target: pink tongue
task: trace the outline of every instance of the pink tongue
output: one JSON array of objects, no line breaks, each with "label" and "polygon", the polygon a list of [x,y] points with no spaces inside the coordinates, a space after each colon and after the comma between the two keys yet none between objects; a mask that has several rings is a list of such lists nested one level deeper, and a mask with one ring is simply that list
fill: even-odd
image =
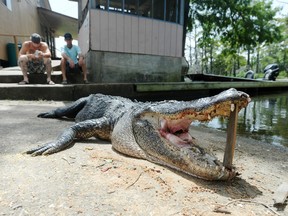
[{"label": "pink tongue", "polygon": [[160,131],[160,134],[165,138],[171,142],[172,144],[177,145],[181,145],[179,146],[190,144],[194,143],[193,142],[193,140],[189,133],[183,133],[178,135],[180,136],[173,135],[175,134],[168,133],[164,131]]},{"label": "pink tongue", "polygon": [[193,139],[190,134],[186,132],[186,133],[179,134],[178,138],[179,137],[181,139],[186,141],[187,142],[192,143],[193,141]]}]

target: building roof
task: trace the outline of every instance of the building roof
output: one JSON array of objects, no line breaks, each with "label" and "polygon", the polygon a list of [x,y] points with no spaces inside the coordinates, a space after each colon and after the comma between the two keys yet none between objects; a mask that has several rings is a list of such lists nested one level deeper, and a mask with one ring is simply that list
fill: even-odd
[{"label": "building roof", "polygon": [[77,40],[78,30],[78,19],[61,14],[41,7],[39,7],[37,8],[41,24],[48,27],[53,31],[55,36],[63,36],[66,32],[70,32]]}]

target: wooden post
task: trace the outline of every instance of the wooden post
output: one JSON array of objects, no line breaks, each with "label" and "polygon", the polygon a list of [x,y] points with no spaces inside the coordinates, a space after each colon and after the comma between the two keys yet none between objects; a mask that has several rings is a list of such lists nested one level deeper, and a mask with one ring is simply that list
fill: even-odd
[{"label": "wooden post", "polygon": [[18,43],[17,36],[15,35],[12,37],[14,38],[14,42],[16,51],[16,61],[18,58],[19,52],[18,47]]},{"label": "wooden post", "polygon": [[236,143],[237,122],[238,118],[238,109],[239,109],[237,104],[233,104],[234,106],[233,110],[231,105],[231,108],[229,120],[227,131],[227,135],[225,151],[224,155],[223,166],[229,169],[232,169],[232,165],[234,154],[235,147]]}]

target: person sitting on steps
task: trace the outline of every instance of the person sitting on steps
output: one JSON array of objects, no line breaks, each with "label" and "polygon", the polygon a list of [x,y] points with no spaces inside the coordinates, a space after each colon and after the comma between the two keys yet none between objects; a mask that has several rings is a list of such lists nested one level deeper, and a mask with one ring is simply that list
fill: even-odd
[{"label": "person sitting on steps", "polygon": [[30,41],[26,41],[23,43],[21,48],[19,52],[18,65],[20,66],[23,76],[23,80],[17,84],[22,85],[29,84],[28,73],[29,71],[29,74],[38,73],[43,73],[47,70],[47,84],[52,85],[56,84],[51,80],[52,65],[51,60],[51,53],[48,47],[47,43],[41,41],[41,37],[38,33],[33,33],[30,38]]},{"label": "person sitting on steps", "polygon": [[71,34],[67,32],[64,36],[64,37],[66,44],[62,49],[61,69],[62,73],[62,77],[63,79],[62,84],[67,84],[67,78],[66,73],[69,72],[79,72],[79,70],[83,72],[83,79],[85,84],[89,83],[88,82],[87,77],[87,69],[84,60],[84,56],[82,55],[80,47],[72,43],[73,39]]}]

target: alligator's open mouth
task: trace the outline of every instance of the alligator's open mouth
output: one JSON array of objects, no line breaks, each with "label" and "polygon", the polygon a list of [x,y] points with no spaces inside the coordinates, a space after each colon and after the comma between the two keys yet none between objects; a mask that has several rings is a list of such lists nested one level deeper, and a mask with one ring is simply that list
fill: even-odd
[{"label": "alligator's open mouth", "polygon": [[205,109],[196,111],[197,110],[189,109],[180,112],[176,114],[168,115],[163,115],[161,119],[159,124],[160,126],[159,131],[162,137],[166,139],[176,146],[182,147],[186,147],[192,145],[190,144],[195,144],[195,140],[189,133],[190,126],[193,121],[197,121],[204,122],[211,121],[213,118],[221,116],[223,117],[227,117],[230,115],[230,111],[233,111],[235,104],[231,103],[231,101],[227,101],[222,103],[211,106]]},{"label": "alligator's open mouth", "polygon": [[171,144],[175,147],[181,149],[181,151],[191,158],[201,161],[202,165],[208,168],[219,169],[217,170],[223,169],[222,163],[213,155],[202,147],[198,146],[198,141],[189,133],[191,122],[193,121],[190,119],[183,118],[179,120],[161,119],[161,127],[159,132],[163,138],[164,138]]},{"label": "alligator's open mouth", "polygon": [[[159,132],[163,138],[164,138],[170,142],[173,146],[180,148],[185,148],[188,150],[192,150],[194,158],[195,154],[199,154],[203,157],[206,153],[207,152],[203,148],[198,145],[198,141],[189,133],[191,123],[194,121],[209,121],[213,118],[209,117],[210,113],[205,113],[205,115],[199,115],[197,116],[201,116],[200,118],[196,118],[197,115],[186,115],[185,117],[181,117],[180,119],[175,119],[173,116],[173,119],[169,118],[165,118],[161,119]],[[213,160],[211,160],[212,156],[209,156],[211,157],[205,159],[209,159],[207,162],[211,165],[219,165],[217,158],[213,156]],[[208,116],[204,120],[203,116]]]},{"label": "alligator's open mouth", "polygon": [[189,126],[191,125],[192,121],[192,120],[183,118],[185,119],[176,120],[164,119],[160,120],[160,123],[161,127],[159,131],[162,137],[166,139],[175,146],[178,147],[188,147],[192,144],[195,144],[195,140],[189,133]]},{"label": "alligator's open mouth", "polygon": [[[179,111],[180,112],[165,114],[152,114],[152,116],[147,113],[145,118],[153,125],[154,129],[158,130],[159,135],[162,137],[163,143],[167,143],[164,145],[171,146],[167,149],[172,149],[174,153],[178,151],[178,155],[189,164],[187,173],[209,180],[220,179],[230,179],[236,176],[236,170],[232,167],[226,167],[212,154],[204,149],[199,143],[201,144],[201,140],[197,141],[189,132],[191,123],[195,121],[205,122],[210,121],[214,118],[220,116],[225,117],[229,117],[231,112],[234,110],[236,105],[241,109],[242,107],[246,107],[250,100],[250,99],[235,101],[227,100],[207,106],[201,109],[192,108]],[[155,116],[158,116],[158,122],[155,121]]]},{"label": "alligator's open mouth", "polygon": [[[197,177],[209,180],[227,180],[236,176],[235,168],[232,165],[236,137],[236,129],[238,112],[243,108],[247,106],[251,99],[248,95],[243,92],[238,91],[233,88],[213,97],[205,98],[193,101],[182,102],[172,101],[168,101],[154,104],[141,113],[135,122],[133,127],[137,143],[147,153],[147,157],[152,161],[175,168]],[[233,127],[228,126],[227,135],[227,139],[223,163],[218,160],[215,156],[204,148],[201,144],[201,138],[196,139],[190,135],[191,131],[190,124],[195,121],[205,122],[210,121],[216,117],[229,117],[229,124],[232,123]],[[230,130],[231,127],[235,130]]]}]

